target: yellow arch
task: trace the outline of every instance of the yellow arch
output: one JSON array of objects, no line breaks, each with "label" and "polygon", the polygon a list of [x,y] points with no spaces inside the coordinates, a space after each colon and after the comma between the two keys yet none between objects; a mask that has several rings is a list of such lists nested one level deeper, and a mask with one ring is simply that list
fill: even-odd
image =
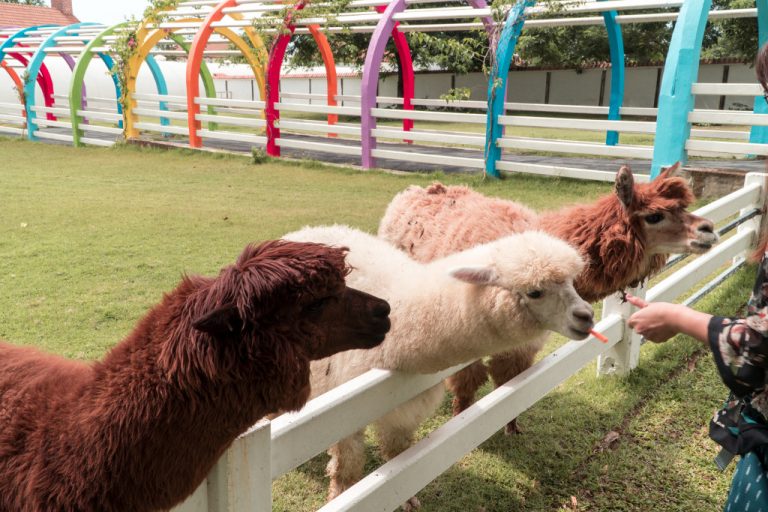
[{"label": "yellow arch", "polygon": [[[124,108],[125,130],[126,138],[134,138],[138,136],[138,131],[135,127],[133,111],[136,102],[133,98],[136,88],[136,82],[140,68],[152,49],[169,34],[183,28],[173,29],[147,29],[147,20],[143,20],[136,32],[136,39],[139,43],[139,48],[128,61],[127,72],[126,94],[128,99]],[[213,31],[227,39],[238,48],[252,69],[262,101],[266,96],[265,70],[268,55],[263,41],[253,27],[246,27],[245,32],[257,53],[253,52],[244,39],[228,28],[218,27]],[[181,23],[202,21],[197,18],[182,18],[174,21]],[[231,17],[239,21],[243,16],[239,13],[231,13]]]}]

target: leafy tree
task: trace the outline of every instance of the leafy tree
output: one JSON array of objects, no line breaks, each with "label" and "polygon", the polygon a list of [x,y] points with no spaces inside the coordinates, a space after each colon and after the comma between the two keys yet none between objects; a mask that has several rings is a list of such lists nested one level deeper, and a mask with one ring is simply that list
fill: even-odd
[{"label": "leafy tree", "polygon": [[[753,63],[758,49],[758,32],[756,18],[734,18],[714,21],[710,23],[703,44],[702,57],[713,59],[734,59],[740,62]],[[754,0],[713,0],[712,10],[751,8],[755,7]]]},{"label": "leafy tree", "polygon": [[[531,66],[579,68],[610,61],[610,50],[604,25],[569,26],[524,30],[518,41],[516,51],[522,61]],[[464,32],[408,32],[407,36],[415,66],[422,69],[439,69],[450,72],[463,73],[487,70],[492,58],[487,34],[483,29]],[[702,57],[707,58],[730,58],[745,62],[753,62],[757,47],[757,27],[754,17],[712,21],[705,34]],[[644,65],[662,62],[666,58],[674,22],[653,22],[621,25],[627,64]],[[337,64],[362,68],[371,34],[327,33]],[[286,53],[286,61],[297,67],[311,67],[323,64],[311,35],[296,35]],[[349,0],[340,0],[305,8],[306,15],[332,18],[347,9]],[[713,9],[732,9],[754,6],[754,0],[713,0]],[[565,14],[558,8],[555,0],[545,0],[551,11],[537,18],[579,16]],[[493,0],[493,5],[496,18],[501,18],[505,8],[513,4],[516,0]],[[390,39],[384,61],[394,70],[397,66],[397,56]],[[283,20],[276,15],[261,26],[280,24]],[[433,3],[426,6],[431,8],[443,6],[443,4]],[[454,2],[444,6],[456,6]],[[452,20],[440,20],[448,24]]]}]

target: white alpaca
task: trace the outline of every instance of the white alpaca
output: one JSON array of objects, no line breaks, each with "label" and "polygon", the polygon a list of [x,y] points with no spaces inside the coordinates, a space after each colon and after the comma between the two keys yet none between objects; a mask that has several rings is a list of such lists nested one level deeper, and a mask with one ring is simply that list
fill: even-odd
[{"label": "white alpaca", "polygon": [[[396,370],[417,373],[432,373],[524,344],[542,345],[550,329],[575,339],[584,339],[593,325],[593,309],[574,291],[573,280],[582,271],[583,262],[577,251],[563,241],[540,232],[528,232],[509,236],[426,264],[417,262],[388,243],[372,235],[344,226],[303,228],[286,236],[288,240],[317,242],[351,249],[346,260],[354,269],[347,279],[348,285],[384,298],[391,306],[392,329],[382,344],[370,350],[352,350],[313,362],[311,366],[312,396],[317,396],[373,368]],[[444,390],[441,383],[378,419],[375,426],[383,457],[388,460],[408,448],[418,425],[433,413],[442,401]],[[328,499],[333,498],[362,478],[364,463],[363,431],[359,431],[331,447],[328,471],[331,480]],[[407,506],[418,506],[418,501],[412,497]]]}]

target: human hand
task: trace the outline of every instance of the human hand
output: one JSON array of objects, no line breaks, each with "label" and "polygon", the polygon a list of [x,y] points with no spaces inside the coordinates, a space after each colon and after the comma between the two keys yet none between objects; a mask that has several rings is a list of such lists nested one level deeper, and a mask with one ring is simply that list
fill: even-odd
[{"label": "human hand", "polygon": [[649,303],[638,297],[627,294],[626,300],[640,309],[630,316],[628,322],[628,326],[647,339],[657,343],[664,342],[678,334],[680,331],[676,324],[678,310],[681,306],[680,305],[661,302]]}]

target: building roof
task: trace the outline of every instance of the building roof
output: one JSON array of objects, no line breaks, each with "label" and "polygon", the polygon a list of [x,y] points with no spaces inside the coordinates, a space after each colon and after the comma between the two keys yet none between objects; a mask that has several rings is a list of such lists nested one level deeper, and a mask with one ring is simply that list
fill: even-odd
[{"label": "building roof", "polygon": [[63,14],[61,11],[49,7],[37,6],[22,4],[8,3],[0,1],[0,27],[18,27],[22,28],[37,25],[49,24],[60,25],[68,25],[80,22],[75,16]]}]

